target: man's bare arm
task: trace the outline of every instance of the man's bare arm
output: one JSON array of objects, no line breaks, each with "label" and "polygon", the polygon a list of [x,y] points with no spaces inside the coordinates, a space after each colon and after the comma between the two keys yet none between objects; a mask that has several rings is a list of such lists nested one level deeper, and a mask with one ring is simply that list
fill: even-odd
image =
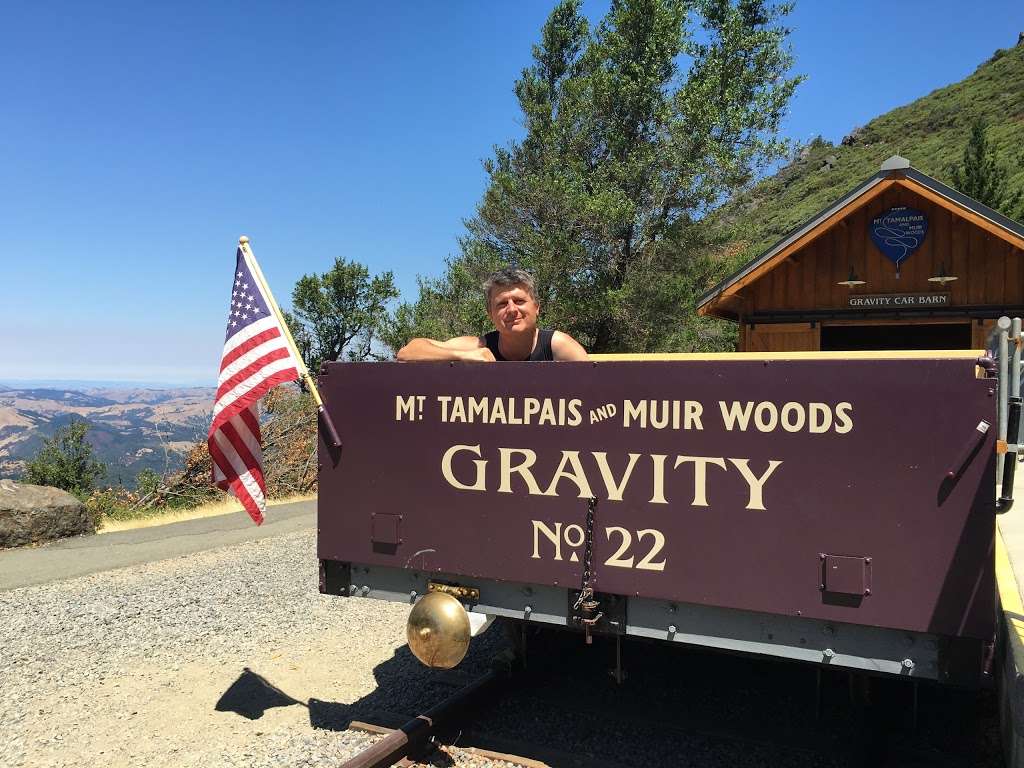
[{"label": "man's bare arm", "polygon": [[494,362],[495,358],[479,337],[473,336],[463,336],[444,341],[439,341],[426,338],[415,338],[398,351],[396,358],[400,361],[449,361]]},{"label": "man's bare arm", "polygon": [[567,334],[559,331],[555,331],[552,337],[551,343],[553,355],[556,361],[583,361],[588,360],[588,355],[586,351],[577,341]]}]

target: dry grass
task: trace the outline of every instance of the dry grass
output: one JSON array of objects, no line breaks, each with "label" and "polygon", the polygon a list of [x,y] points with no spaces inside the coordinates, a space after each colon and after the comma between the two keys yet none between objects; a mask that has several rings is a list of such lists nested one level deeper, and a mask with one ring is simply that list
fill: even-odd
[{"label": "dry grass", "polygon": [[[242,505],[232,498],[209,503],[192,509],[185,509],[133,519],[121,520],[104,520],[102,528],[97,533],[102,534],[161,525],[193,519],[217,516],[242,511]],[[274,500],[269,503],[271,507],[282,504],[315,499],[317,494],[296,495]]]}]

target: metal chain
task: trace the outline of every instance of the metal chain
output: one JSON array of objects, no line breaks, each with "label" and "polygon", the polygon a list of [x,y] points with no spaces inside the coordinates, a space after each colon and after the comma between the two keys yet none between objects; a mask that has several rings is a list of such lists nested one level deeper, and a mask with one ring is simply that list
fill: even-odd
[{"label": "metal chain", "polygon": [[583,560],[583,568],[581,592],[574,606],[575,611],[579,609],[585,601],[591,599],[593,595],[593,587],[591,583],[592,576],[593,534],[594,519],[597,503],[596,497],[591,497],[588,503],[588,508],[585,525],[585,546]]},{"label": "metal chain", "polygon": [[595,513],[597,504],[597,498],[591,497],[588,504],[585,527],[585,543],[584,560],[583,587],[590,586],[593,550],[593,533]]}]

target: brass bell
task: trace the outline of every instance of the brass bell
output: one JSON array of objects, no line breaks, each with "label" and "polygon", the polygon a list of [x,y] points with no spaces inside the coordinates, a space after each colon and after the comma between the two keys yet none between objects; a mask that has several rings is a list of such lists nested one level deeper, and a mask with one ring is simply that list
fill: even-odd
[{"label": "brass bell", "polygon": [[471,635],[469,616],[460,602],[453,596],[440,592],[431,592],[418,601],[410,613],[407,625],[407,639],[411,652],[425,665],[432,668],[449,669],[458,665],[467,653]]}]

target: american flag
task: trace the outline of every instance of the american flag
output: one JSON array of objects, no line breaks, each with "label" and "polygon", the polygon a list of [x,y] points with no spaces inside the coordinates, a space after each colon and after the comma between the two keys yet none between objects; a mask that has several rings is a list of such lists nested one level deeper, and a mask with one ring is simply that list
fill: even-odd
[{"label": "american flag", "polygon": [[274,300],[263,291],[250,266],[246,252],[239,247],[212,423],[208,435],[208,444],[213,466],[213,482],[223,490],[233,492],[257,525],[261,524],[266,507],[265,484],[262,468],[261,434],[257,413],[257,401],[277,385],[300,378],[301,364],[290,351],[286,335],[271,307]]}]

